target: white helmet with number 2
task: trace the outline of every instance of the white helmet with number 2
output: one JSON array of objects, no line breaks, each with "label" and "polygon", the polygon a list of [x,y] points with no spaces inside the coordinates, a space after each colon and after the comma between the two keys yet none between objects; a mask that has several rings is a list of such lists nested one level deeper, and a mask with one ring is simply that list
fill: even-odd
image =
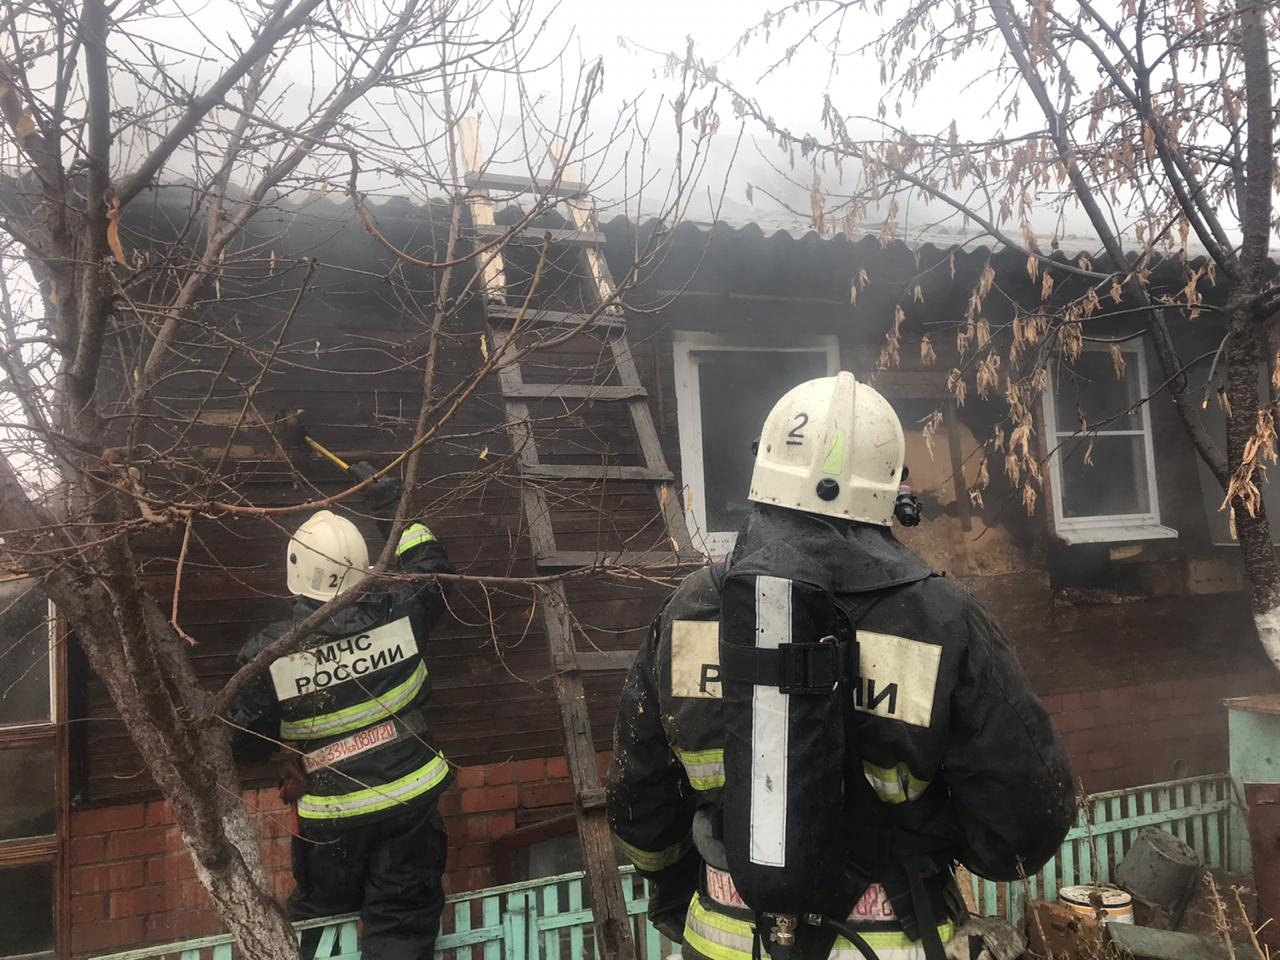
[{"label": "white helmet with number 2", "polygon": [[369,563],[367,544],[353,521],[325,509],[314,514],[297,529],[288,546],[287,585],[291,593],[322,601],[327,600],[364,579]]},{"label": "white helmet with number 2", "polygon": [[835,376],[811,380],[794,387],[775,404],[766,419],[757,450],[749,497],[752,501],[876,525],[890,526],[903,468],[905,445],[900,420],[884,396],[845,371]]}]

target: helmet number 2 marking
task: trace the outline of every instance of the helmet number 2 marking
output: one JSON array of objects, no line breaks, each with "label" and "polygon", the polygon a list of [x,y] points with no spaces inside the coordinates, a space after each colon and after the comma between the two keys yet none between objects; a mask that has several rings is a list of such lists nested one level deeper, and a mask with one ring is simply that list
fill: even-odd
[{"label": "helmet number 2 marking", "polygon": [[809,421],[809,414],[802,412],[797,412],[794,417],[796,424],[788,433],[786,441],[787,445],[802,445],[805,439],[802,431]]},{"label": "helmet number 2 marking", "polygon": [[337,573],[330,573],[329,578],[329,588],[337,588],[339,584],[339,579]]}]

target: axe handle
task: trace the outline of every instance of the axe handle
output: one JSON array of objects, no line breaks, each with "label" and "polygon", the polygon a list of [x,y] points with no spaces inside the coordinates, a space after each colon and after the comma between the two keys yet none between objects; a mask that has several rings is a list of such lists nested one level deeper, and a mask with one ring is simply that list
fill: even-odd
[{"label": "axe handle", "polygon": [[310,436],[306,434],[305,441],[311,448],[325,457],[335,465],[344,471],[350,471],[350,465]]}]

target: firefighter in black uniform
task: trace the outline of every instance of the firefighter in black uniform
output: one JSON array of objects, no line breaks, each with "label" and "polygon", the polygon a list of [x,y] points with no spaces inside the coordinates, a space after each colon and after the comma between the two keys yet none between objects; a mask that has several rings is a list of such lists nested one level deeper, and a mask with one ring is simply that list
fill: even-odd
[{"label": "firefighter in black uniform", "polygon": [[[297,887],[288,904],[292,918],[302,920],[360,911],[363,923],[362,948],[364,960],[431,960],[444,902],[442,883],[448,844],[436,801],[451,778],[447,762],[427,737],[423,712],[431,687],[425,653],[430,632],[446,607],[440,584],[429,580],[401,580],[378,587],[338,613],[290,655],[278,659],[240,695],[231,713],[241,755],[251,755],[278,740],[284,745],[276,757],[283,797],[295,804],[299,830],[293,841],[293,870]],[[319,511],[299,527],[287,549],[287,583],[296,600],[292,618],[268,626],[240,651],[243,664],[334,596],[364,578],[369,564],[367,545],[354,523],[329,511]],[[397,568],[404,574],[453,573],[444,548],[422,522],[406,525],[396,547]],[[400,495],[400,482],[386,478],[369,486],[367,500],[385,536]],[[368,463],[357,463],[350,472],[361,481],[374,473]]]},{"label": "firefighter in black uniform", "polygon": [[[970,956],[955,932],[967,917],[952,874],[957,860],[979,876],[1007,881],[1038,870],[1056,850],[1076,817],[1073,783],[1064,750],[1005,638],[969,591],[935,574],[889,532],[903,472],[904,441],[898,417],[882,396],[845,373],[796,386],[773,407],[760,438],[750,492],[753,507],[728,560],[689,575],[661,610],[626,682],[617,719],[607,795],[612,827],[641,874],[653,881],[650,918],[691,956],[717,960],[747,960],[760,955],[756,920],[736,888],[725,845],[726,705],[718,634],[726,576],[771,549],[828,582],[842,616],[857,629],[849,681],[851,744],[841,777],[849,813],[846,834],[828,840],[847,860],[848,916],[838,918],[883,960],[934,960],[945,955]],[[856,957],[852,940],[832,935],[804,960]],[[752,839],[767,827],[765,807],[751,806]],[[792,780],[805,747],[792,733]],[[758,750],[754,758],[763,767],[779,762]]]}]

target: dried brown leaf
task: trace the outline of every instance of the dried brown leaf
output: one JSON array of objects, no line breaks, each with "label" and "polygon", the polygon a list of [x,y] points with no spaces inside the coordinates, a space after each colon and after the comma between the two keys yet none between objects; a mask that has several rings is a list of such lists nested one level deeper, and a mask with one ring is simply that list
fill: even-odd
[{"label": "dried brown leaf", "polygon": [[20,144],[24,142],[26,138],[36,133],[38,128],[33,116],[29,109],[24,108],[15,127],[15,136]]},{"label": "dried brown leaf", "polygon": [[920,362],[924,365],[933,365],[936,361],[936,353],[929,337],[927,335],[921,338],[920,349]]},{"label": "dried brown leaf", "polygon": [[1118,344],[1112,343],[1109,348],[1110,355],[1112,360],[1116,378],[1118,381],[1124,378],[1126,367],[1126,362],[1123,353]]},{"label": "dried brown leaf", "polygon": [[106,214],[107,221],[106,240],[116,262],[123,266],[127,266],[127,261],[120,238],[119,210],[120,206],[119,197],[112,195]]}]

